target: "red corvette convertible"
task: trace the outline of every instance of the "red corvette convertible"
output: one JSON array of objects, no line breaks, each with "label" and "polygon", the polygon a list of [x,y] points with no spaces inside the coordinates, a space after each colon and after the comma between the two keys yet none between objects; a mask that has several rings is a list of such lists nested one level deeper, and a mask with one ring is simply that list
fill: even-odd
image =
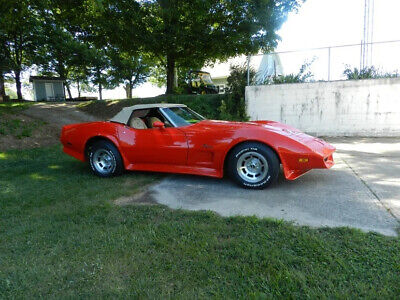
[{"label": "red corvette convertible", "polygon": [[108,121],[67,125],[63,127],[61,138],[64,152],[82,161],[89,161],[90,167],[97,176],[106,177],[120,174],[125,170],[134,170],[192,174],[222,178],[225,172],[241,186],[249,188],[264,188],[276,181],[282,164],[285,178],[292,180],[314,168],[330,168],[334,165],[332,153],[336,150],[333,146],[319,139],[303,133],[293,128],[277,122],[269,121],[235,122],[208,120],[184,105],[178,104],[147,104],[123,108],[118,114]]}]

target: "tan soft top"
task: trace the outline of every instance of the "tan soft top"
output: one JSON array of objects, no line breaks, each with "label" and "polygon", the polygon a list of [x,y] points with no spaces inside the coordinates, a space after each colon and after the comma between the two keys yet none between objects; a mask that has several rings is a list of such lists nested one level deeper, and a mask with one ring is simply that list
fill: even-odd
[{"label": "tan soft top", "polygon": [[110,121],[120,123],[127,124],[131,115],[134,110],[144,109],[159,108],[182,107],[186,107],[186,105],[181,104],[157,103],[155,104],[141,104],[123,108],[121,111],[108,121]]}]

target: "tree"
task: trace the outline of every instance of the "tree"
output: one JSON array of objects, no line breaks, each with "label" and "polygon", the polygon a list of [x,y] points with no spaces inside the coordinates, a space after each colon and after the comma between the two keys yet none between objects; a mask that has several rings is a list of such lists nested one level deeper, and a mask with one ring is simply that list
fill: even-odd
[{"label": "tree", "polygon": [[102,53],[107,57],[107,72],[103,72],[103,79],[106,73],[111,77],[106,80],[107,84],[113,86],[123,84],[125,89],[127,98],[132,98],[132,89],[144,82],[149,77],[150,69],[152,62],[148,54],[143,51],[140,33],[144,30],[138,30],[140,15],[139,5],[136,1],[114,0],[105,0],[100,2],[91,2],[90,7],[87,11],[87,24],[83,26],[85,37],[95,48],[102,49]]},{"label": "tree", "polygon": [[112,82],[116,84],[124,84],[124,88],[126,92],[126,98],[132,98],[132,90],[137,86],[143,83],[149,77],[150,69],[149,65],[144,56],[139,54],[131,54],[127,52],[120,52],[116,48],[110,56],[111,60],[111,68],[109,73],[111,77]]},{"label": "tree", "polygon": [[56,73],[59,76],[66,79],[66,87],[69,98],[72,98],[70,87],[71,75],[73,70],[84,69],[86,65],[90,62],[92,53],[85,44],[74,39],[71,33],[56,25],[50,25],[45,29],[46,33],[46,40],[43,47],[41,48],[39,53],[38,64],[44,72]]},{"label": "tree", "polygon": [[140,7],[141,17],[130,20],[122,18],[123,28],[134,28],[141,33],[141,41],[146,51],[151,52],[155,58],[161,61],[166,71],[167,94],[173,93],[176,66],[186,66],[195,63],[224,59],[241,54],[257,53],[260,49],[267,51],[274,48],[279,38],[276,32],[284,21],[289,11],[296,9],[302,0],[259,0],[255,1],[235,0],[220,1],[214,0],[145,0],[136,2]]},{"label": "tree", "polygon": [[90,70],[87,65],[77,66],[73,68],[72,69],[69,74],[69,76],[71,80],[71,84],[73,84],[76,86],[78,94],[78,98],[82,97],[81,96],[81,92],[84,91],[92,92],[96,90],[94,88],[90,86],[90,82],[89,78],[90,74]]},{"label": "tree", "polygon": [[110,79],[112,79],[109,72],[110,66],[110,58],[107,56],[106,49],[98,49],[92,48],[91,50],[95,52],[90,63],[90,73],[91,71],[90,82],[96,86],[99,94],[99,100],[103,100],[103,94],[102,96],[103,89],[108,89],[113,88],[118,85]]},{"label": "tree", "polygon": [[4,39],[4,35],[0,33],[0,96],[3,100],[6,96],[5,85],[5,80],[4,78],[6,73],[10,72],[10,66],[11,64],[10,59],[6,50],[6,40]]},{"label": "tree", "polygon": [[65,85],[69,98],[72,98],[70,87],[77,79],[78,88],[80,88],[80,82],[86,82],[89,75],[89,66],[97,52],[91,49],[89,44],[82,38],[82,31],[81,26],[74,22],[75,16],[71,17],[70,12],[83,11],[84,2],[78,0],[72,6],[70,3],[56,0],[42,0],[42,5],[40,11],[42,22],[43,37],[41,42],[42,46],[37,53],[36,63],[44,74],[57,74],[61,77],[66,79]]},{"label": "tree", "polygon": [[35,52],[39,45],[40,38],[42,35],[40,24],[36,7],[36,1],[30,0],[16,0],[14,1],[0,0],[0,31],[3,50],[3,57],[7,58],[9,68],[12,72],[15,80],[17,92],[17,97],[20,101],[22,98],[22,91],[21,74],[24,70],[32,65]]},{"label": "tree", "polygon": [[4,73],[1,69],[0,71],[0,98],[3,100],[6,96],[5,86],[4,81]]},{"label": "tree", "polygon": [[248,119],[246,114],[245,95],[245,88],[247,85],[248,78],[252,84],[254,82],[256,74],[255,70],[251,68],[248,71],[246,64],[242,65],[234,65],[230,67],[230,74],[227,79],[228,89],[228,94],[226,98],[222,103],[220,109],[222,118],[225,119],[242,121]]}]

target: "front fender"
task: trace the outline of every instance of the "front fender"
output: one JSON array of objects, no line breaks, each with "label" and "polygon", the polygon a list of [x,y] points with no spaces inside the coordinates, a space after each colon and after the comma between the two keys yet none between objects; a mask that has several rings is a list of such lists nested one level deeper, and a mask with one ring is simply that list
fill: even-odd
[{"label": "front fender", "polygon": [[325,142],[305,134],[297,132],[294,136],[289,133],[281,134],[279,130],[273,130],[269,131],[264,129],[256,130],[246,130],[243,132],[238,132],[238,136],[231,142],[224,155],[224,164],[225,166],[226,159],[230,151],[239,144],[246,142],[258,142],[264,144],[274,150],[278,156],[282,165],[284,173],[286,179],[292,180],[297,178],[308,171],[315,168],[329,168],[333,166],[333,159],[332,154],[335,150],[334,147]]}]

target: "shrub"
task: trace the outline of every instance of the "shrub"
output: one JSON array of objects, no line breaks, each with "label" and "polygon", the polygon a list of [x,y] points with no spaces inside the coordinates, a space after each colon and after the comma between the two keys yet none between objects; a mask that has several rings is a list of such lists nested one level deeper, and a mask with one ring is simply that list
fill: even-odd
[{"label": "shrub", "polygon": [[343,73],[346,76],[347,80],[367,79],[388,78],[392,78],[399,77],[400,74],[396,71],[392,73],[383,73],[373,66],[360,69],[356,68],[351,69],[350,66],[347,66]]},{"label": "shrub", "polygon": [[245,90],[247,83],[249,74],[250,84],[254,82],[256,73],[251,67],[248,75],[247,66],[245,65],[233,65],[230,70],[231,70],[229,77],[227,79],[227,91],[226,98],[222,102],[220,108],[221,115],[222,119],[226,119],[240,121],[247,121],[249,118],[246,113],[245,94]]},{"label": "shrub", "polygon": [[301,67],[298,73],[294,74],[295,73],[285,75],[273,76],[267,79],[264,83],[265,84],[276,84],[297,83],[302,83],[312,81],[313,75],[309,69],[314,60],[310,61],[312,62],[305,62]]}]

